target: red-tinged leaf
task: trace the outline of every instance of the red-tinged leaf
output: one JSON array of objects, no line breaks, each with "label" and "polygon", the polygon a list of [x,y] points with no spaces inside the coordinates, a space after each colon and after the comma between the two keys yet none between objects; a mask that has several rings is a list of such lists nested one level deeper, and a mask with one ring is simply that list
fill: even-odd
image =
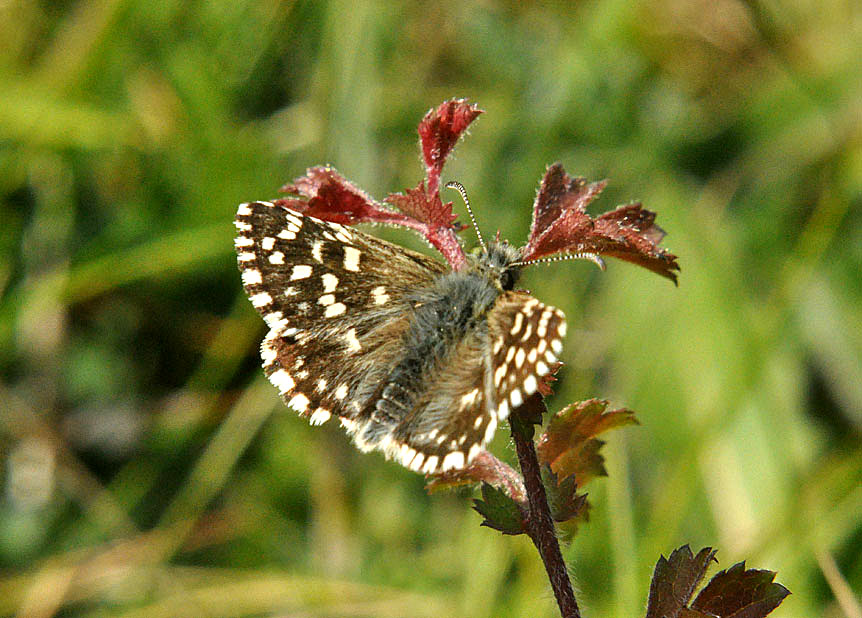
[{"label": "red-tinged leaf", "polygon": [[520,475],[513,469],[487,451],[481,451],[470,464],[464,468],[445,472],[432,476],[426,484],[426,489],[431,493],[445,489],[482,482],[502,490],[515,501],[522,504],[526,502],[526,492]]},{"label": "red-tinged leaf", "polygon": [[331,166],[309,168],[306,175],[283,187],[283,192],[301,196],[296,198],[281,198],[273,202],[320,219],[342,224],[370,223],[400,226],[415,230],[425,238],[427,242],[440,251],[453,269],[458,270],[466,264],[466,258],[457,238],[452,222],[451,204],[442,205],[437,195],[427,196],[423,185],[398,198],[386,198],[399,207],[403,206],[408,212],[400,212],[384,207],[339,174]]},{"label": "red-tinged leaf", "polygon": [[487,484],[483,484],[481,488],[483,499],[474,499],[474,509],[484,517],[481,525],[498,530],[504,534],[513,535],[524,534],[526,531],[520,507],[503,491]]},{"label": "red-tinged leaf", "polygon": [[435,193],[439,187],[439,178],[443,167],[448,156],[466,129],[482,112],[476,105],[470,104],[464,99],[454,99],[445,102],[428,112],[420,123],[418,129],[423,158],[426,168],[426,175],[429,193]]},{"label": "red-tinged leaf", "polygon": [[328,166],[321,166],[308,169],[306,175],[282,187],[281,192],[302,196],[298,198],[280,198],[275,203],[317,218],[342,224],[353,224],[361,222],[382,222],[399,223],[397,219],[404,217],[376,203],[371,197],[344,178],[334,169]]},{"label": "red-tinged leaf", "polygon": [[523,251],[524,261],[534,260],[557,253],[587,253],[613,257],[637,264],[670,279],[676,283],[679,269],[676,256],[658,246],[665,232],[655,224],[655,213],[644,209],[640,204],[623,205],[594,219],[586,213],[586,207],[605,187],[605,181],[588,183],[582,178],[574,178],[567,175],[561,164],[557,163],[549,167],[543,179],[535,201],[530,237]]},{"label": "red-tinged leaf", "polygon": [[708,547],[703,549],[694,557],[689,546],[686,545],[674,551],[668,560],[662,555],[656,564],[650,588],[646,618],[673,618],[699,616],[709,616],[709,614],[699,613],[692,614],[688,604],[695,589],[704,576],[709,565],[714,559],[716,551]]},{"label": "red-tinged leaf", "polygon": [[[585,213],[587,205],[600,194],[606,185],[607,181],[596,182],[588,184],[584,178],[568,176],[561,163],[553,163],[547,170],[541,182],[539,191],[534,202],[533,217],[528,248],[545,234],[554,222],[566,211]],[[584,221],[589,221],[589,217],[584,216]]]},{"label": "red-tinged leaf", "polygon": [[550,421],[546,430],[538,439],[537,450],[540,461],[549,464],[554,473],[562,480],[572,475],[581,488],[594,477],[607,475],[604,465],[604,458],[598,453],[604,443],[594,437],[613,428],[630,424],[637,424],[634,413],[626,409],[618,409],[606,412],[608,402],[604,400],[592,399],[568,406],[554,415]]},{"label": "red-tinged leaf", "polygon": [[691,607],[695,610],[724,618],[761,618],[771,613],[790,594],[789,590],[780,584],[773,581],[776,573],[768,570],[745,570],[745,563],[741,562],[734,565],[725,571],[718,572],[697,596]]},{"label": "red-tinged leaf", "polygon": [[423,181],[415,189],[408,189],[403,193],[394,193],[386,197],[384,201],[394,206],[403,213],[410,217],[428,224],[433,227],[452,228],[456,218],[452,210],[452,202],[443,203],[439,196],[439,191],[430,194],[426,189]]}]

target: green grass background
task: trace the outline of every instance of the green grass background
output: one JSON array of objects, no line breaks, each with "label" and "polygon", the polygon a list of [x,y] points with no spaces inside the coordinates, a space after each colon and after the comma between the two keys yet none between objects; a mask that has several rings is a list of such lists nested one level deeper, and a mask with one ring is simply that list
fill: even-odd
[{"label": "green grass background", "polygon": [[[861,616],[862,558],[862,8],[851,1],[694,0],[551,2],[233,2],[7,0],[0,4],[0,463],[0,616],[554,616],[556,608],[540,562],[530,542],[481,528],[467,491],[426,495],[422,478],[378,456],[357,453],[334,423],[312,429],[285,408],[259,369],[256,349],[265,329],[241,290],[232,244],[232,219],[238,202],[275,196],[279,185],[326,161],[376,197],[416,184],[421,175],[414,127],[427,109],[453,96],[468,97],[486,110],[444,171],[467,186],[482,229],[523,243],[538,182],[547,164],[560,159],[571,173],[612,181],[593,213],[636,198],[656,212],[682,267],[679,287],[632,265],[612,261],[604,274],[585,261],[532,268],[523,281],[542,301],[563,308],[570,323],[559,387],[549,407],[596,395],[636,410],[642,425],[614,431],[605,448],[609,477],[591,483],[592,519],[565,550],[585,616],[642,617],[652,565],[679,545],[716,546],[722,569],[738,561],[773,570],[793,593],[773,616]],[[491,450],[511,460],[513,448],[501,430]],[[384,232],[389,237],[419,247],[410,235]]]}]

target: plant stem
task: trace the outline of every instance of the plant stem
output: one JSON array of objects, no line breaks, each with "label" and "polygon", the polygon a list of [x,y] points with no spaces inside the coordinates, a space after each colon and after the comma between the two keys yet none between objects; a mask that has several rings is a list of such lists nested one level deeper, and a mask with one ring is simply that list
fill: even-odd
[{"label": "plant stem", "polygon": [[569,577],[567,568],[562,556],[544,486],[541,477],[540,467],[532,437],[525,434],[523,426],[519,429],[513,422],[512,432],[523,477],[529,505],[528,534],[539,552],[544,564],[563,618],[580,618],[580,613]]}]

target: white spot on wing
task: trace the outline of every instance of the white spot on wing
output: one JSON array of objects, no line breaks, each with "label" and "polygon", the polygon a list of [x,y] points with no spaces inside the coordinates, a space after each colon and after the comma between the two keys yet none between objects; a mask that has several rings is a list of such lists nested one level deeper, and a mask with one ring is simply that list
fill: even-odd
[{"label": "white spot on wing", "polygon": [[529,375],[524,382],[524,390],[527,395],[532,395],[537,389],[537,381],[534,375]]},{"label": "white spot on wing", "polygon": [[[523,348],[519,348],[515,356],[515,361],[516,367],[520,369],[523,364],[524,359],[525,361],[526,354]],[[529,329],[529,324],[528,327]]]},{"label": "white spot on wing", "polygon": [[324,316],[328,318],[335,317],[342,314],[346,312],[346,306],[342,303],[339,302],[328,306],[325,311]]},{"label": "white spot on wing", "polygon": [[499,387],[502,382],[507,370],[507,365],[504,363],[498,367],[495,371],[494,378],[495,386]]},{"label": "white spot on wing", "polygon": [[249,269],[242,272],[242,280],[245,285],[256,285],[262,283],[262,276],[260,271],[253,269]]},{"label": "white spot on wing", "polygon": [[296,237],[296,233],[287,229],[283,229],[276,235],[280,238],[286,240],[294,240]]},{"label": "white spot on wing", "polygon": [[494,435],[496,428],[497,424],[497,420],[492,416],[486,429],[484,437],[484,443],[490,442]]},{"label": "white spot on wing", "polygon": [[338,282],[338,278],[334,275],[330,273],[326,273],[322,275],[321,279],[324,287],[323,292],[328,293],[333,292],[337,288]]},{"label": "white spot on wing", "polygon": [[516,313],[514,323],[509,333],[513,335],[520,331],[523,321],[523,316],[521,312]]},{"label": "white spot on wing", "polygon": [[255,259],[255,254],[250,252],[242,252],[238,254],[238,260],[242,262],[249,261],[251,261]]},{"label": "white spot on wing", "polygon": [[502,401],[499,405],[497,412],[497,414],[500,420],[505,420],[508,416],[510,411],[509,406],[507,401]]},{"label": "white spot on wing", "polygon": [[319,406],[310,417],[310,423],[313,425],[322,425],[330,419],[331,415],[329,411]]},{"label": "white spot on wing", "polygon": [[248,247],[253,246],[254,242],[251,238],[240,236],[236,237],[234,242],[236,247]]},{"label": "white spot on wing", "polygon": [[335,298],[333,294],[325,294],[318,299],[318,304],[325,306],[330,306],[335,302]]},{"label": "white spot on wing", "polygon": [[355,272],[359,272],[359,261],[361,252],[356,247],[344,246],[344,256],[343,265],[346,270]]},{"label": "white spot on wing", "polygon": [[290,280],[298,280],[307,278],[311,275],[312,271],[312,267],[308,265],[295,265],[292,270]]},{"label": "white spot on wing", "polygon": [[278,331],[280,330],[288,324],[288,320],[283,317],[283,314],[280,310],[275,312],[269,313],[264,316],[264,320],[271,329]]},{"label": "white spot on wing", "polygon": [[416,453],[415,457],[412,460],[409,465],[409,468],[415,471],[419,471],[423,463],[425,457],[423,453]]},{"label": "white spot on wing", "polygon": [[463,453],[459,451],[455,451],[446,455],[442,463],[442,469],[444,472],[450,469],[459,469],[463,467],[465,463],[465,458]]},{"label": "white spot on wing", "polygon": [[303,413],[306,411],[310,402],[308,398],[304,395],[302,393],[298,393],[288,401],[288,406],[292,408],[298,412]]},{"label": "white spot on wing", "polygon": [[389,301],[390,297],[386,292],[386,288],[383,286],[376,286],[372,291],[372,297],[376,305],[382,305]]},{"label": "white spot on wing", "polygon": [[[265,340],[261,346],[261,357],[263,362],[263,366],[266,367],[270,365],[277,357],[277,353],[275,349],[271,346],[269,341]],[[269,379],[272,380],[272,377]]]},{"label": "white spot on wing", "polygon": [[261,248],[266,251],[269,251],[273,249],[275,242],[275,238],[271,237],[264,237],[261,241]]},{"label": "white spot on wing", "polygon": [[260,293],[250,296],[250,300],[255,308],[259,308],[267,305],[272,302],[272,298],[268,293],[264,292],[260,292]]},{"label": "white spot on wing", "polygon": [[347,396],[348,392],[348,388],[347,384],[341,384],[336,390],[334,394],[335,398],[339,400],[343,400]]},{"label": "white spot on wing", "polygon": [[319,240],[314,242],[312,249],[312,257],[318,262],[322,262],[322,254],[323,242]]},{"label": "white spot on wing", "polygon": [[284,255],[281,251],[277,251],[271,254],[268,259],[270,263],[275,264],[284,264]]},{"label": "white spot on wing", "polygon": [[523,403],[523,398],[521,393],[519,389],[515,388],[510,394],[510,401],[515,409]]},{"label": "white spot on wing", "polygon": [[269,376],[270,382],[278,388],[280,394],[284,394],[294,389],[295,383],[291,376],[283,369],[279,369]]},{"label": "white spot on wing", "polygon": [[252,211],[248,203],[243,203],[238,206],[237,215],[241,216],[248,215],[252,214]]},{"label": "white spot on wing", "polygon": [[433,474],[436,470],[439,459],[438,456],[430,456],[425,463],[421,471],[425,474]]},{"label": "white spot on wing", "polygon": [[471,391],[465,395],[461,397],[460,404],[460,409],[464,410],[476,403],[479,394],[479,390],[480,389],[476,388]]},{"label": "white spot on wing", "polygon": [[344,336],[344,338],[347,344],[347,351],[350,353],[355,353],[361,351],[362,347],[357,337],[355,328],[350,328]]}]

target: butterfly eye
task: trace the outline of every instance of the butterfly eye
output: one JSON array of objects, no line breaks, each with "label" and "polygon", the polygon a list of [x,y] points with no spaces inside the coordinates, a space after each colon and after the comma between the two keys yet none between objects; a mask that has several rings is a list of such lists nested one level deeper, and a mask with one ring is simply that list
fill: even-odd
[{"label": "butterfly eye", "polygon": [[518,277],[519,273],[517,269],[509,268],[504,270],[501,276],[501,285],[504,291],[508,291],[513,289]]}]

